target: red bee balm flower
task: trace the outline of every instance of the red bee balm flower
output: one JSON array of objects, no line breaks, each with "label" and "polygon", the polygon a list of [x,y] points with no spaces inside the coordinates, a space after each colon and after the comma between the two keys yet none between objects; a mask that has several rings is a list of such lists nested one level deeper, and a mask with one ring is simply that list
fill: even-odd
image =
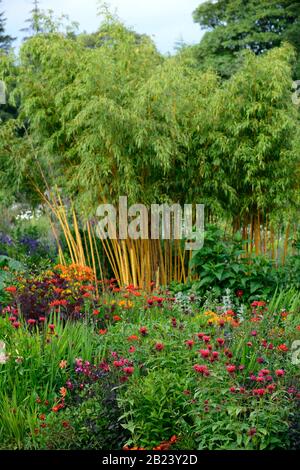
[{"label": "red bee balm flower", "polygon": [[146,327],[141,327],[139,330],[139,331],[142,336],[146,336],[148,333],[148,331]]},{"label": "red bee balm flower", "polygon": [[258,396],[263,396],[266,392],[266,390],[262,388],[258,389],[254,389],[253,391],[253,395]]},{"label": "red bee balm flower", "polygon": [[124,367],[123,370],[126,375],[132,375],[134,372],[134,367]]},{"label": "red bee balm flower", "polygon": [[217,340],[216,340],[219,346],[223,346],[225,342],[226,341],[222,338],[217,338]]},{"label": "red bee balm flower", "polygon": [[228,372],[229,374],[230,372],[230,374],[235,372],[236,370],[236,366],[234,365],[228,365],[226,368]]},{"label": "red bee balm flower", "polygon": [[210,351],[207,349],[203,350],[203,349],[199,351],[202,357],[204,358],[208,358],[210,354]]},{"label": "red bee balm flower", "polygon": [[284,344],[282,344],[277,347],[277,348],[279,351],[286,352],[289,350],[287,346]]},{"label": "red bee balm flower", "polygon": [[281,377],[285,375],[285,371],[283,369],[279,369],[275,371],[275,373],[277,377]]},{"label": "red bee balm flower", "polygon": [[197,364],[193,366],[194,370],[199,373],[203,375],[204,376],[209,376],[210,374],[210,373],[207,366],[205,365],[199,365]]},{"label": "red bee balm flower", "polygon": [[185,343],[187,345],[188,349],[192,349],[192,346],[196,343],[192,340],[186,340]]},{"label": "red bee balm flower", "polygon": [[34,325],[36,322],[36,320],[34,319],[29,319],[28,322],[29,325]]},{"label": "red bee balm flower", "polygon": [[163,350],[165,346],[164,345],[163,343],[156,343],[155,348],[158,352],[159,351]]}]

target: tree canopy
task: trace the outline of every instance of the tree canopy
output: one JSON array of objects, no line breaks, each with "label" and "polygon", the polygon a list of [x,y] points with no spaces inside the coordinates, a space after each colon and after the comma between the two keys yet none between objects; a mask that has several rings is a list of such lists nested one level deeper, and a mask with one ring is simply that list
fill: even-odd
[{"label": "tree canopy", "polygon": [[256,54],[260,54],[287,41],[293,45],[297,53],[297,63],[294,70],[294,75],[297,79],[300,75],[300,3],[296,0],[223,0],[213,1],[202,2],[193,14],[195,22],[200,24],[201,28],[207,31],[196,50],[197,55],[201,66],[211,66],[223,76],[228,77],[239,68],[241,60],[241,51],[250,50]]}]

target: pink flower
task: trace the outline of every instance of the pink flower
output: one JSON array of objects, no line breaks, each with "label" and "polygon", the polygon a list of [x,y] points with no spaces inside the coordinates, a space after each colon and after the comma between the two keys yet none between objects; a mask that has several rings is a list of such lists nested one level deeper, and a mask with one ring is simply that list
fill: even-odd
[{"label": "pink flower", "polygon": [[258,376],[256,379],[257,382],[265,382],[265,378],[261,376]]},{"label": "pink flower", "polygon": [[196,343],[192,340],[186,340],[185,343],[187,345],[188,349],[192,349],[192,346]]},{"label": "pink flower", "polygon": [[251,332],[252,337],[253,336],[257,336],[257,332],[258,331],[254,330],[252,331]]},{"label": "pink flower", "polygon": [[36,322],[36,320],[34,319],[29,319],[27,323],[30,325],[34,325]]},{"label": "pink flower", "polygon": [[275,371],[275,373],[277,377],[281,377],[285,375],[285,371],[283,369],[279,369]]},{"label": "pink flower", "polygon": [[225,342],[226,341],[222,338],[217,338],[217,340],[216,340],[219,346],[223,346]]},{"label": "pink flower", "polygon": [[21,324],[19,323],[21,322],[16,321],[12,323],[12,326],[17,329],[19,328]]},{"label": "pink flower", "polygon": [[203,339],[203,341],[207,343],[210,342],[210,336],[208,336],[204,335],[202,339]]},{"label": "pink flower", "polygon": [[254,389],[253,391],[253,395],[258,396],[263,396],[266,392],[267,391],[263,388],[259,388],[261,389]]},{"label": "pink flower", "polygon": [[130,346],[129,351],[129,353],[134,353],[136,350],[137,349],[133,346]]},{"label": "pink flower", "polygon": [[203,349],[199,351],[202,357],[205,358],[209,357],[210,353],[211,352],[207,349]]},{"label": "pink flower", "polygon": [[230,372],[230,374],[235,372],[236,370],[236,366],[234,365],[228,365],[226,368],[228,372],[229,374]]}]

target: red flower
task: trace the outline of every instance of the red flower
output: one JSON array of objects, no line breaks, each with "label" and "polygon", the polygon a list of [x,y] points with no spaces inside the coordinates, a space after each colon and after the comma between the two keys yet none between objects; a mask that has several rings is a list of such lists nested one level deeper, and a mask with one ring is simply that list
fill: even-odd
[{"label": "red flower", "polygon": [[46,415],[45,414],[41,414],[39,417],[40,420],[44,421],[46,419]]},{"label": "red flower", "polygon": [[205,358],[209,357],[210,353],[211,352],[207,349],[203,350],[203,349],[199,351],[202,357]]},{"label": "red flower", "polygon": [[216,360],[219,358],[219,353],[217,351],[213,351],[212,353],[212,357],[215,361]]},{"label": "red flower", "polygon": [[270,385],[266,385],[268,386],[266,387],[268,391],[272,393],[274,390],[275,392],[276,387],[275,384],[268,384]]},{"label": "red flower", "polygon": [[265,378],[261,376],[259,376],[256,378],[256,382],[265,382]]},{"label": "red flower", "polygon": [[105,335],[107,333],[107,329],[100,329],[99,332],[100,335]]},{"label": "red flower", "polygon": [[9,292],[13,294],[16,293],[17,290],[15,286],[8,286],[10,287],[6,287],[5,290],[7,292]]},{"label": "red flower", "polygon": [[134,367],[124,367],[123,370],[126,375],[132,375],[134,372]]},{"label": "red flower", "polygon": [[247,434],[251,437],[255,435],[257,431],[256,428],[250,428]]},{"label": "red flower", "polygon": [[39,319],[40,322],[43,322],[47,319],[43,316],[40,316]]},{"label": "red flower", "polygon": [[121,317],[117,315],[114,315],[113,318],[114,321],[120,321],[121,319]]},{"label": "red flower", "polygon": [[278,350],[284,352],[286,352],[290,349],[284,344],[282,344],[277,347]]},{"label": "red flower", "polygon": [[49,324],[49,329],[52,331],[54,331],[55,327],[55,325],[53,324]]},{"label": "red flower", "polygon": [[243,290],[240,289],[236,291],[236,296],[238,297],[242,297],[244,293]]},{"label": "red flower", "polygon": [[69,428],[70,426],[69,422],[67,421],[62,421],[62,426],[65,428]]},{"label": "red flower", "polygon": [[66,306],[68,302],[66,301],[68,300],[63,299],[61,300],[55,300],[50,303],[50,307],[62,306]]},{"label": "red flower", "polygon": [[226,341],[222,338],[217,338],[217,340],[216,340],[219,346],[223,346],[225,342]]},{"label": "red flower", "polygon": [[192,349],[192,346],[196,343],[192,340],[186,340],[185,343],[189,349]]},{"label": "red flower", "polygon": [[208,343],[209,341],[210,343],[210,336],[208,336],[204,335],[202,338],[204,342]]},{"label": "red flower", "polygon": [[266,369],[261,369],[263,370],[259,371],[258,375],[263,376],[269,375],[270,374],[270,370]]},{"label": "red flower", "polygon": [[203,375],[204,376],[209,376],[210,374],[208,367],[205,365],[199,365],[197,364],[193,366],[194,370],[199,373]]},{"label": "red flower", "polygon": [[96,315],[94,316],[99,315],[100,311],[96,309],[93,310],[93,315]]},{"label": "red flower", "polygon": [[267,391],[263,388],[259,388],[261,389],[254,389],[253,391],[253,395],[258,396],[263,396],[266,392]]},{"label": "red flower", "polygon": [[7,319],[11,322],[15,322],[17,319],[15,316],[11,316]]},{"label": "red flower", "polygon": [[235,315],[235,312],[232,310],[227,310],[226,313],[226,315],[233,316]]},{"label": "red flower", "polygon": [[29,319],[28,322],[29,325],[34,325],[36,322],[36,320],[34,319]]},{"label": "red flower", "polygon": [[231,393],[234,393],[238,390],[234,387],[230,387],[230,389],[229,389]]},{"label": "red flower", "polygon": [[263,307],[267,304],[263,301],[253,301],[251,304],[252,307]]},{"label": "red flower", "polygon": [[252,347],[253,343],[252,345],[252,342],[248,341],[250,342],[247,342],[247,346],[250,347]]},{"label": "red flower", "polygon": [[226,368],[228,372],[229,374],[230,372],[230,374],[235,372],[236,370],[236,366],[234,365],[228,365]]},{"label": "red flower", "polygon": [[124,361],[120,360],[115,360],[114,362],[113,360],[113,365],[117,368],[123,367],[124,365]]},{"label": "red flower", "polygon": [[148,331],[146,327],[141,327],[139,330],[139,331],[142,336],[146,336],[148,333]]},{"label": "red flower", "polygon": [[156,343],[155,348],[158,352],[159,351],[163,350],[165,346],[164,345],[163,343],[158,343],[160,342]]},{"label": "red flower", "polygon": [[264,358],[262,357],[258,357],[257,359],[257,363],[261,364],[265,362]]},{"label": "red flower", "polygon": [[285,371],[283,369],[279,369],[275,371],[275,373],[277,377],[281,377],[285,375]]},{"label": "red flower", "polygon": [[136,350],[137,349],[133,346],[130,346],[129,351],[129,353],[134,353]]}]

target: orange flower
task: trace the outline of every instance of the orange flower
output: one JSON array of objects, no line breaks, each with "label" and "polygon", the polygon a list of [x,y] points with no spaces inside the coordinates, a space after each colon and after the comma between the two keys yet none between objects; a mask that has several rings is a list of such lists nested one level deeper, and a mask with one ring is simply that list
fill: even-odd
[{"label": "orange flower", "polygon": [[139,341],[139,337],[136,335],[132,335],[128,337],[127,340],[130,341]]},{"label": "orange flower", "polygon": [[99,332],[100,335],[105,335],[107,333],[107,329],[100,329]]},{"label": "orange flower", "polygon": [[65,369],[67,366],[67,361],[65,360],[61,360],[59,364],[59,368],[61,369]]},{"label": "orange flower", "polygon": [[60,394],[63,398],[66,397],[67,393],[67,389],[65,387],[61,387],[60,390]]},{"label": "orange flower", "polygon": [[118,321],[122,320],[120,316],[116,315],[114,315],[113,318],[114,321]]}]

